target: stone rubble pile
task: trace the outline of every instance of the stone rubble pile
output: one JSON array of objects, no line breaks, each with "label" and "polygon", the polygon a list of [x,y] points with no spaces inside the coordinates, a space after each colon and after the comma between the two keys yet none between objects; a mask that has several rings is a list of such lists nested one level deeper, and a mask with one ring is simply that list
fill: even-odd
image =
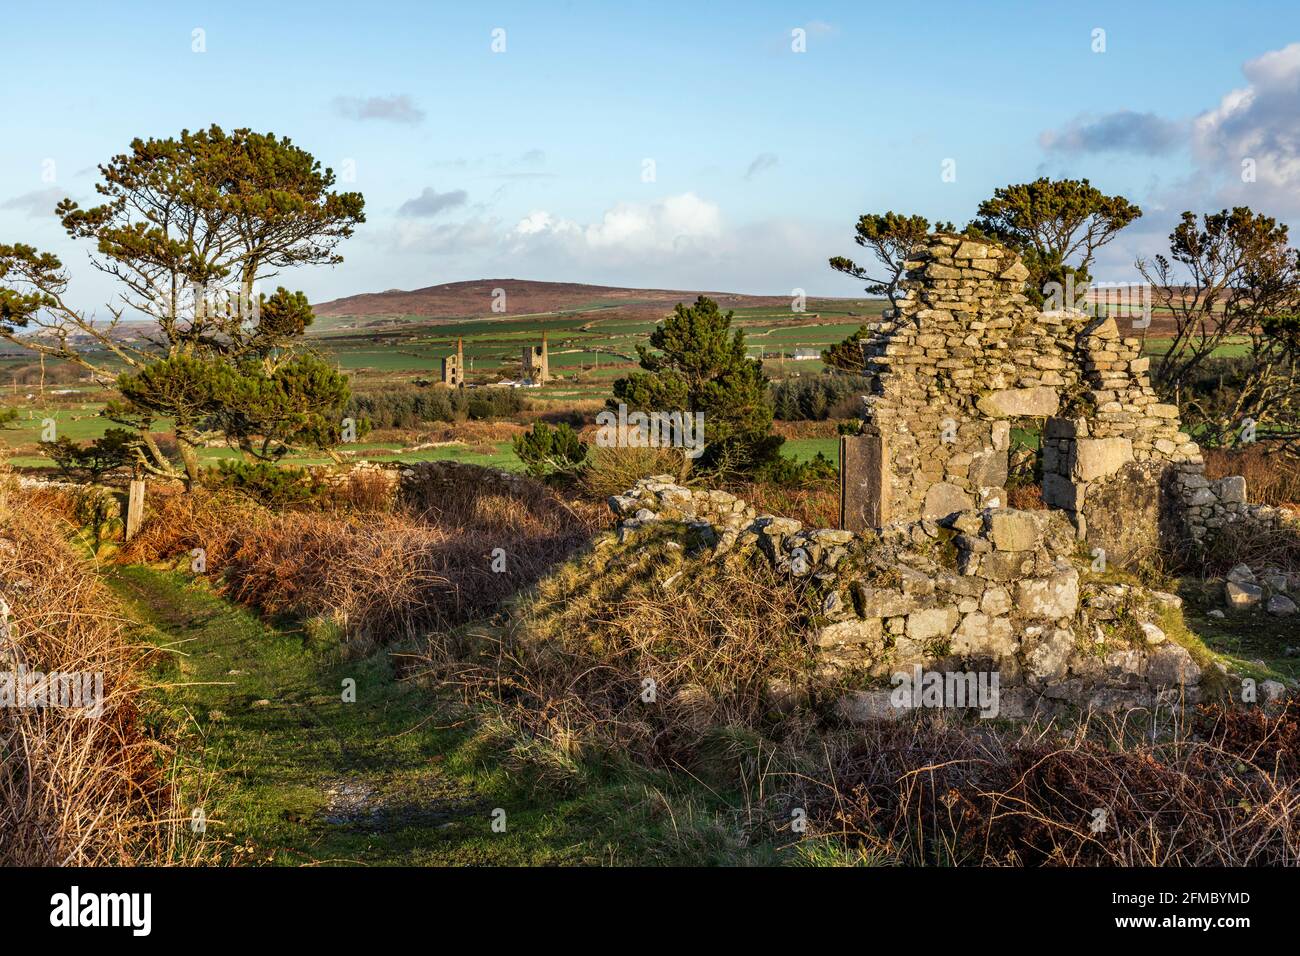
[{"label": "stone rubble pile", "polygon": [[[631,546],[650,528],[671,528],[701,560],[762,561],[812,586],[820,612],[810,623],[822,676],[858,676],[869,685],[915,665],[934,670],[997,670],[1001,685],[1004,717],[1065,703],[1109,709],[1149,705],[1164,699],[1196,700],[1202,671],[1183,647],[1168,638],[1159,623],[1164,611],[1182,606],[1179,598],[1129,585],[1087,581],[1075,563],[1076,538],[1068,520],[1058,512],[988,508],[959,511],[939,520],[926,519],[883,536],[832,529],[806,529],[795,519],[756,514],[742,501],[724,492],[687,489],[657,475],[610,499],[620,541]],[[854,708],[872,710],[882,691],[861,688]]]},{"label": "stone rubble pile", "polygon": [[1224,585],[1224,601],[1228,608],[1234,611],[1264,610],[1271,615],[1279,617],[1288,617],[1298,613],[1297,601],[1300,597],[1300,574],[1284,572],[1278,569],[1268,569],[1258,574],[1246,564],[1240,564],[1229,570]]}]

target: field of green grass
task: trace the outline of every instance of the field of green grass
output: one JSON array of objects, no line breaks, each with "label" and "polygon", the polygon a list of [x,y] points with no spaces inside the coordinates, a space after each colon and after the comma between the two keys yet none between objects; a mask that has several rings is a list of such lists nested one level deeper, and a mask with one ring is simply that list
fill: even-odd
[{"label": "field of green grass", "polygon": [[[441,358],[454,353],[458,338],[462,340],[471,381],[506,377],[517,364],[523,346],[539,342],[543,332],[547,333],[552,372],[571,380],[575,377],[609,379],[635,364],[637,344],[645,344],[659,319],[613,307],[568,310],[558,315],[509,316],[434,322],[417,316],[395,317],[380,328],[356,328],[365,320],[339,316],[321,323],[313,330],[312,343],[325,354],[333,356],[344,369],[370,374],[406,372],[435,378]],[[883,303],[879,300],[813,300],[802,314],[775,308],[736,309],[733,326],[744,331],[752,355],[764,354],[765,362],[774,373],[784,366],[794,371],[789,357],[797,347],[821,349],[846,337],[863,323],[879,316]],[[798,362],[799,373],[819,371],[820,361]]]},{"label": "field of green grass", "polygon": [[[314,326],[307,343],[350,375],[355,392],[438,379],[441,359],[455,351],[458,338],[462,341],[471,382],[485,383],[519,375],[520,350],[548,335],[552,382],[523,392],[528,402],[540,409],[591,408],[609,398],[613,382],[636,368],[636,346],[647,344],[658,319],[655,314],[606,304],[549,314],[432,321],[418,316],[323,317]],[[744,331],[751,356],[763,356],[765,369],[772,380],[821,374],[825,366],[818,360],[793,360],[795,349],[820,350],[851,335],[861,324],[879,318],[884,300],[810,300],[803,314],[785,308],[755,307],[735,310],[733,326]],[[47,418],[55,421],[56,435],[86,442],[114,425],[100,415],[107,393],[79,382],[46,385],[44,391],[30,383],[31,359],[0,355],[0,376],[25,374],[24,381],[0,392],[0,403],[20,408],[20,421],[0,433],[10,464],[21,467],[48,467],[37,448]],[[365,442],[340,449],[345,458],[420,460],[448,458],[512,469],[521,467],[506,441],[474,446],[453,444],[404,453],[399,442]],[[835,439],[800,439],[785,443],[786,453],[802,460],[820,452],[835,458]],[[209,464],[236,454],[228,448],[203,448],[200,459]],[[1249,346],[1245,338],[1229,341],[1217,354],[1242,355]],[[319,455],[299,455],[287,460],[293,465],[326,464],[330,459]],[[1167,340],[1153,338],[1147,342],[1147,354],[1157,355],[1169,347]]]},{"label": "field of green grass", "polygon": [[[0,432],[0,439],[7,448],[34,447],[42,438],[48,421],[54,421],[55,438],[65,436],[81,443],[101,436],[107,428],[116,426],[100,414],[104,407],[102,402],[88,402],[70,406],[48,406],[27,409],[19,420]],[[338,450],[345,460],[378,460],[418,461],[447,459],[511,470],[522,470],[523,465],[515,455],[509,441],[490,442],[491,452],[478,445],[447,444],[437,447],[403,451],[406,446],[399,442],[362,440],[356,443],[341,445]],[[51,468],[51,460],[38,453],[8,454],[6,461],[12,466],[23,468]],[[201,464],[213,465],[221,460],[239,458],[239,452],[227,447],[210,447],[199,450]],[[330,464],[331,459],[323,455],[299,454],[286,457],[284,463],[299,467]],[[159,421],[158,430],[166,431],[167,422]]]}]

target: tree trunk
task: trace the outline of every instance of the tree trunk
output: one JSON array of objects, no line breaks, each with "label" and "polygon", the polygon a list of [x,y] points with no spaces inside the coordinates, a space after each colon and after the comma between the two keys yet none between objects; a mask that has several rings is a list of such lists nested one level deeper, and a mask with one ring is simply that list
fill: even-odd
[{"label": "tree trunk", "polygon": [[198,485],[200,475],[197,452],[194,444],[178,435],[177,440],[178,448],[182,458],[186,476],[184,480],[185,488],[187,493],[192,493]]}]

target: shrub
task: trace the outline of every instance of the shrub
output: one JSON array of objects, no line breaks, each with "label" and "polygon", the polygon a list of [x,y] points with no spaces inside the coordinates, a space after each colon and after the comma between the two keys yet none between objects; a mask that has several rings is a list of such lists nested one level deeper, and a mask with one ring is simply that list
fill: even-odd
[{"label": "shrub", "polygon": [[570,426],[562,423],[553,428],[539,420],[529,431],[513,437],[512,444],[515,453],[533,477],[540,478],[551,472],[572,472],[581,466],[588,453],[588,447]]},{"label": "shrub", "polygon": [[[484,616],[584,543],[608,513],[606,508],[567,505],[539,483],[516,477],[506,482],[491,482],[492,470],[458,465],[459,479],[439,482],[408,497],[401,512],[390,514],[273,513],[229,493],[162,497],[148,520],[122,553],[127,560],[146,561],[187,557],[192,548],[204,548],[208,572],[220,575],[226,592],[234,599],[269,612],[335,620],[351,640],[361,645],[396,643]],[[494,563],[497,548],[504,557],[504,566]]]},{"label": "shrub", "polygon": [[516,390],[501,388],[449,389],[438,386],[397,386],[357,394],[353,396],[347,410],[347,415],[359,419],[367,419],[375,428],[416,428],[425,423],[491,419],[516,415],[525,408],[525,400]]},{"label": "shrub", "polygon": [[687,482],[691,469],[691,461],[680,450],[660,447],[597,447],[593,448],[580,475],[580,483],[586,494],[599,501],[623,493],[632,488],[639,479],[655,475],[669,474],[679,483]]},{"label": "shrub", "polygon": [[718,474],[753,474],[778,457],[782,438],[771,433],[773,416],[766,376],[761,362],[747,356],[743,331],[730,328],[734,312],[721,313],[715,301],[700,295],[693,306],[680,305],[653,330],[648,345],[637,345],[641,369],[615,381],[609,408],[624,402],[632,411],[653,412],[682,411],[705,416],[708,439],[700,464]]},{"label": "shrub", "polygon": [[305,469],[287,467],[269,463],[223,460],[216,469],[205,469],[205,475],[211,488],[235,493],[266,507],[283,508],[306,504],[316,499],[321,494],[322,488]]},{"label": "shrub", "polygon": [[96,484],[111,476],[119,474],[126,471],[134,457],[135,435],[126,429],[108,428],[102,437],[95,439],[83,446],[64,436],[54,441],[41,443],[42,450],[55,464],[68,480],[81,483]]},{"label": "shrub", "polygon": [[1232,475],[1245,476],[1249,500],[1256,503],[1274,505],[1300,504],[1300,459],[1258,443],[1228,449],[1220,448],[1205,449],[1206,476],[1212,480]]},{"label": "shrub", "polygon": [[471,420],[485,420],[516,415],[525,409],[527,403],[517,390],[506,388],[483,388],[479,389],[457,391],[453,396],[453,407],[458,407],[458,402],[463,396],[466,415]]},{"label": "shrub", "polygon": [[1264,527],[1254,522],[1231,522],[1215,530],[1209,538],[1201,571],[1207,575],[1226,575],[1230,569],[1240,564],[1245,564],[1253,568],[1275,568],[1288,571],[1300,571],[1300,532],[1294,526]]},{"label": "shrub", "polygon": [[818,452],[812,459],[801,461],[782,456],[767,465],[760,474],[760,479],[766,483],[789,487],[795,487],[838,477],[838,465],[832,461],[822,452]]},{"label": "shrub", "polygon": [[[1244,713],[1217,705],[1204,707],[1195,716],[1194,727],[1176,725],[1154,742],[1125,730],[1125,717],[1063,733],[1035,726],[978,734],[944,717],[872,722],[827,762],[831,785],[806,787],[809,815],[823,832],[841,834],[849,846],[908,865],[1226,866],[1289,864],[1300,851],[1300,821],[1295,812],[1300,793],[1294,760],[1287,758],[1288,744],[1297,739],[1297,708],[1293,700],[1280,714]],[[1097,808],[1104,810],[1105,830],[1093,831]]]}]

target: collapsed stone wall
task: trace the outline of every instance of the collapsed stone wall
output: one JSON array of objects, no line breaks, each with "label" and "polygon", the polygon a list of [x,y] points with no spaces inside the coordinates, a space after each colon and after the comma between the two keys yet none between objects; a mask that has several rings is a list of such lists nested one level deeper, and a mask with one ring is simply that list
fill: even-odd
[{"label": "collapsed stone wall", "polygon": [[1074,563],[1075,533],[1062,513],[993,507],[961,510],[938,519],[896,526],[882,536],[857,534],[843,529],[805,529],[796,519],[756,514],[745,502],[725,492],[690,490],[662,476],[641,480],[625,494],[611,498],[620,540],[630,544],[646,528],[677,522],[705,560],[762,561],[812,586],[819,611],[814,620],[817,661],[823,677],[861,677],[860,686],[840,702],[851,717],[889,714],[888,691],[870,685],[912,666],[941,671],[997,671],[1001,683],[1001,715],[1013,717],[1066,703],[1111,709],[1198,698],[1202,672],[1187,650],[1167,637],[1159,622],[1164,611],[1182,606],[1177,596],[1087,578]]},{"label": "collapsed stone wall", "polygon": [[1010,429],[1018,420],[1041,429],[1044,504],[1067,514],[1078,538],[1120,564],[1130,563],[1162,544],[1202,543],[1211,530],[1242,519],[1274,527],[1285,519],[1282,511],[1247,504],[1243,477],[1208,481],[1199,447],[1181,429],[1177,407],[1160,402],[1152,386],[1140,338],[1122,336],[1114,317],[1093,318],[1077,310],[1041,312],[1023,294],[1027,270],[1014,253],[996,244],[937,233],[910,252],[900,306],[876,325],[864,348],[864,367],[872,383],[860,435],[842,439],[842,526],[851,530],[878,529],[1005,503]]},{"label": "collapsed stone wall", "polygon": [[1177,406],[1161,403],[1149,379],[1150,358],[1141,355],[1141,339],[1121,336],[1115,319],[1108,317],[1091,321],[1076,338],[1075,349],[1082,382],[1067,414],[1047,420],[1043,434],[1043,501],[1050,507],[1061,508],[1069,515],[1081,538],[1091,546],[1104,547],[1121,562],[1159,543],[1201,543],[1210,531],[1242,520],[1273,528],[1286,518],[1282,510],[1247,503],[1245,479],[1237,475],[1209,481],[1200,447],[1182,430]]}]

